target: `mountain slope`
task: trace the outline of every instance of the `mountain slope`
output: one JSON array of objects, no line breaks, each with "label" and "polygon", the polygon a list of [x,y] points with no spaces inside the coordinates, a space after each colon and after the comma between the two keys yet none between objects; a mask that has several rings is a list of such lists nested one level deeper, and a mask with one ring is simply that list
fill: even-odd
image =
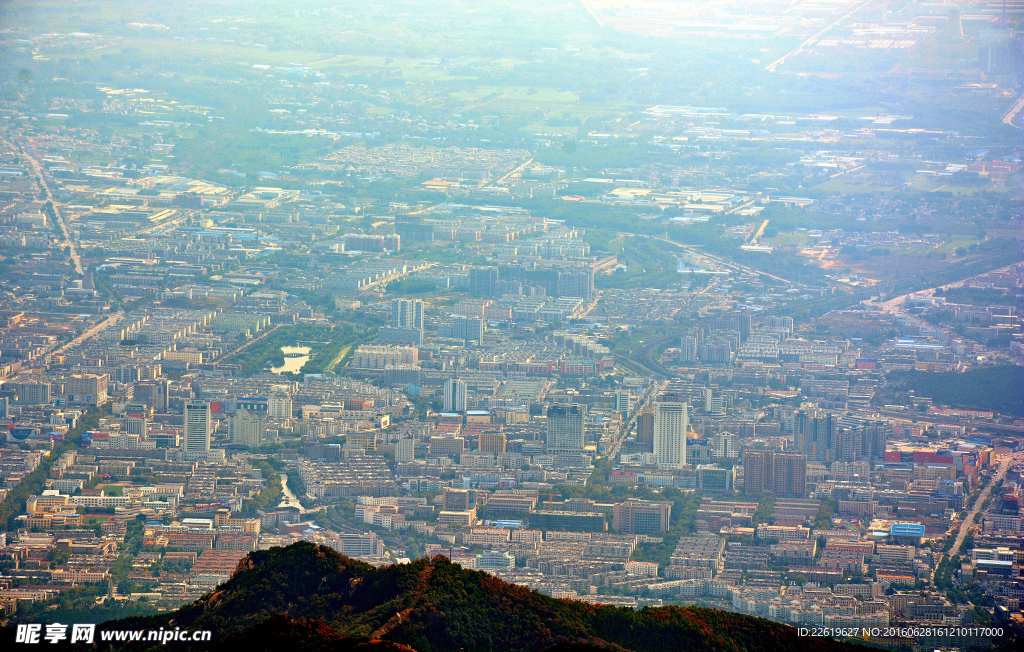
[{"label": "mountain slope", "polygon": [[750,652],[763,649],[786,650],[854,651],[864,649],[826,639],[799,638],[795,629],[760,619],[710,609],[673,607],[635,610],[557,600],[505,582],[482,572],[466,570],[441,557],[377,569],[310,543],[297,543],[288,547],[250,553],[230,580],[200,600],[173,613],[106,623],[99,629],[211,629],[218,649],[236,649],[257,642],[260,649],[276,649],[271,640],[305,640],[309,644],[289,648],[348,649],[397,650],[396,643],[421,652],[456,650],[490,651],[539,650],[558,645],[559,649],[601,649],[643,652],[683,651]]}]

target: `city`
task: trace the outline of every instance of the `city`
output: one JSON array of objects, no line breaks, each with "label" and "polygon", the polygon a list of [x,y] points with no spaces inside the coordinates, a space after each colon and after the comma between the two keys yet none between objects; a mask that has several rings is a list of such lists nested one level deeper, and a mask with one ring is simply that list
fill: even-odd
[{"label": "city", "polygon": [[[849,640],[895,650],[990,649],[1024,633],[1024,248],[1023,6],[999,1],[955,5],[823,2],[807,14],[725,2],[713,16],[694,3],[652,3],[641,9],[599,0],[514,9],[506,1],[465,16],[458,43],[446,39],[422,4],[397,18],[355,4],[278,6],[256,23],[211,5],[191,17],[145,3],[121,18],[80,8],[58,18],[22,2],[4,11],[0,47],[0,426],[0,601],[3,623],[104,621],[172,612],[209,596],[243,568],[248,554],[310,541],[377,568],[440,557],[556,599],[633,608],[697,605],[804,628],[857,631]],[[706,38],[726,82],[694,86],[696,52],[668,57],[675,39]],[[490,33],[501,18],[523,26],[522,53]],[[303,38],[321,19],[350,23],[351,32]],[[758,105],[765,78],[780,91]],[[559,16],[586,21],[560,32]]]}]

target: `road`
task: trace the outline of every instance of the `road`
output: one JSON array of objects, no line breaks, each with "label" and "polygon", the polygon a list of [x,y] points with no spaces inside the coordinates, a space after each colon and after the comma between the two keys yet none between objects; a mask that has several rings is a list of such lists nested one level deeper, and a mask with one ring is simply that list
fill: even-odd
[{"label": "road", "polygon": [[958,535],[949,552],[942,555],[931,574],[932,583],[934,583],[935,572],[945,557],[959,553],[961,545],[974,526],[974,517],[980,512],[992,489],[1005,475],[1010,465],[1017,460],[1013,455],[1008,455],[1003,458],[998,471],[983,490],[976,500],[974,505],[961,524]]},{"label": "road", "polygon": [[817,40],[822,36],[843,22],[850,17],[869,5],[872,4],[873,0],[868,1],[856,7],[852,10],[837,19],[805,40],[795,49],[787,53],[778,59],[769,64],[765,69],[769,72],[775,72],[778,66],[782,64],[789,58],[804,51],[805,48]]},{"label": "road", "polygon": [[1024,108],[1024,94],[1017,101],[1003,117],[1002,122],[1006,125],[1019,128],[1014,124],[1013,120]]},{"label": "road", "polygon": [[23,148],[18,147],[8,141],[4,140],[5,144],[10,148],[21,153],[30,164],[46,197],[51,203],[64,239],[62,245],[67,247],[76,272],[80,276],[84,276],[84,269],[81,262],[81,258],[76,249],[74,241],[71,239],[67,225],[61,209],[54,199],[41,166],[38,161]]},{"label": "road", "polygon": [[867,300],[861,303],[876,305],[881,309],[883,313],[896,314],[900,312],[900,308],[907,297],[914,295],[934,295],[934,292],[939,289],[945,290],[962,286],[968,281],[984,274],[1007,272],[1016,267],[1020,263],[1015,263],[1005,267],[980,274],[976,274],[966,278],[943,285],[932,288],[924,289],[915,291],[890,299],[878,304],[873,304],[871,299]]},{"label": "road", "polygon": [[71,348],[77,346],[86,340],[109,327],[117,323],[124,315],[123,311],[118,311],[68,342],[53,351],[46,354],[44,358],[45,363],[49,364],[53,356],[58,355]]}]

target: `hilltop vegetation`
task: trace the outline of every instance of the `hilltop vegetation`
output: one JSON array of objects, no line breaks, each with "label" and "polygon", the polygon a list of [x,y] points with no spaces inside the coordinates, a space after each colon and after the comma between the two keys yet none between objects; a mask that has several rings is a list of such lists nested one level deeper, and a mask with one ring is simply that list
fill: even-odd
[{"label": "hilltop vegetation", "polygon": [[379,568],[350,559],[327,548],[301,541],[288,547],[250,553],[230,580],[198,601],[171,614],[130,618],[103,624],[100,629],[211,629],[217,649],[238,649],[247,642],[261,641],[260,648],[276,649],[272,641],[303,640],[302,649],[351,649],[362,643],[382,641],[371,649],[412,649],[424,652],[455,650],[536,650],[573,645],[580,649],[633,650],[637,652],[790,650],[853,651],[861,648],[829,639],[800,638],[793,628],[752,617],[701,608],[628,609],[557,600],[478,571],[467,570],[441,557]]}]

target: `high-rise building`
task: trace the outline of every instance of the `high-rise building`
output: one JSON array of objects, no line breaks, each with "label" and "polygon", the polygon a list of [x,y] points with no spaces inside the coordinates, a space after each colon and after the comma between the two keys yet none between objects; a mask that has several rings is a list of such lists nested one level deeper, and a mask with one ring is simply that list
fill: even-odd
[{"label": "high-rise building", "polygon": [[477,492],[473,489],[460,489],[445,487],[442,490],[442,509],[446,511],[467,511],[476,508]]},{"label": "high-rise building", "polygon": [[547,415],[547,428],[546,449],[549,454],[574,453],[582,453],[584,446],[584,414],[582,406],[575,404],[570,405],[553,405],[548,408]]},{"label": "high-rise building", "polygon": [[469,291],[472,296],[492,297],[496,296],[496,289],[499,277],[497,268],[489,267],[483,267],[470,270],[469,280],[470,285]]},{"label": "high-rise building", "polygon": [[144,380],[135,384],[134,393],[134,400],[154,409],[160,412],[167,412],[169,408],[169,400],[168,381],[165,379],[157,379],[153,380]]},{"label": "high-rise building", "polygon": [[444,386],[443,408],[445,412],[465,412],[467,404],[467,387],[465,381],[454,378],[447,381]]},{"label": "high-rise building", "polygon": [[796,451],[805,455],[809,460],[830,463],[836,461],[839,450],[838,427],[837,419],[834,414],[812,408],[811,410],[798,410],[794,415],[793,425],[794,435],[794,447]]},{"label": "high-rise building", "polygon": [[680,395],[672,394],[666,394],[658,397],[654,406],[653,435],[653,449],[659,467],[670,469],[682,469],[686,464],[686,438],[689,424],[688,419],[688,404]]},{"label": "high-rise building", "polygon": [[505,452],[507,443],[505,434],[501,432],[496,432],[486,433],[479,434],[479,451],[483,453],[499,454]]},{"label": "high-rise building", "polygon": [[652,406],[648,406],[637,416],[636,437],[636,442],[644,444],[653,444],[654,440],[654,422],[655,408]]},{"label": "high-rise building", "polygon": [[462,340],[467,346],[471,344],[480,344],[483,338],[483,334],[485,330],[485,322],[482,318],[461,315],[457,315],[453,317],[452,334],[455,339]]},{"label": "high-rise building", "polygon": [[406,463],[414,461],[415,451],[415,441],[411,438],[404,438],[395,443],[395,454],[396,462],[401,463]]},{"label": "high-rise building", "polygon": [[683,335],[680,342],[680,347],[679,362],[692,363],[698,361],[698,351],[699,337],[696,332],[691,334]]},{"label": "high-rise building", "polygon": [[248,447],[259,447],[263,442],[264,421],[258,414],[243,409],[237,411],[230,419],[228,423],[230,441],[234,444],[242,445]]},{"label": "high-rise building", "polygon": [[724,415],[725,412],[724,399],[720,390],[716,391],[712,388],[704,388],[705,410],[710,414],[716,416]]},{"label": "high-rise building", "polygon": [[404,329],[423,329],[423,302],[419,300],[396,299],[392,301],[392,327]]},{"label": "high-rise building", "polygon": [[183,449],[187,453],[205,453],[210,451],[211,435],[211,419],[210,402],[194,399],[186,401],[184,411],[185,440]]},{"label": "high-rise building", "polygon": [[631,396],[629,390],[617,390],[614,395],[614,400],[615,404],[614,409],[621,414],[628,415],[631,407]]},{"label": "high-rise building", "polygon": [[749,495],[769,494],[776,496],[801,497],[805,495],[806,488],[806,463],[807,457],[801,454],[781,453],[763,450],[746,450],[743,455],[744,477],[744,492]]},{"label": "high-rise building", "polygon": [[652,534],[669,531],[672,502],[668,501],[652,501],[636,499],[630,499],[622,503],[615,504],[613,508],[613,531],[628,534]]},{"label": "high-rise building", "polygon": [[16,384],[16,395],[20,404],[25,405],[37,405],[50,403],[52,397],[51,393],[52,391],[51,384],[47,382],[20,382]]},{"label": "high-rise building", "polygon": [[737,459],[739,454],[738,445],[738,438],[736,434],[725,432],[722,432],[713,434],[712,441],[712,454],[715,459]]},{"label": "high-rise building", "polygon": [[268,416],[272,418],[291,418],[293,413],[293,404],[292,399],[288,394],[282,393],[276,393],[271,395],[268,401]]}]

